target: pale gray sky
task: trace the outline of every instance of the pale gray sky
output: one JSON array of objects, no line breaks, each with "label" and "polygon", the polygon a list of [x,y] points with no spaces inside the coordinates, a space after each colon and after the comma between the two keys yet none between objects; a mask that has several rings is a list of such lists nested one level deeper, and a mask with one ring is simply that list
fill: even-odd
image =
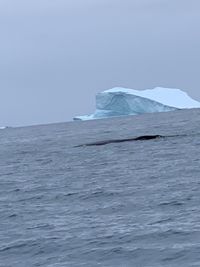
[{"label": "pale gray sky", "polygon": [[0,114],[0,125],[25,125],[64,121],[70,120],[74,116],[94,112],[95,94],[106,89],[118,86],[140,89],[151,88],[157,86],[174,87],[186,90],[194,98],[200,101],[200,77],[199,72],[200,66],[200,0],[76,0],[0,0],[0,91],[1,95]]}]

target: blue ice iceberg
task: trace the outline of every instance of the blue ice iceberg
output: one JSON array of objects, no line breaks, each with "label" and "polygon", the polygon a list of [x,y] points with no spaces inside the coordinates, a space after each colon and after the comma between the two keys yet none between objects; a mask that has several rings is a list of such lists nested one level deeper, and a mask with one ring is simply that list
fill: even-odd
[{"label": "blue ice iceberg", "polygon": [[135,115],[147,113],[164,112],[173,111],[178,109],[193,108],[200,108],[200,102],[198,102],[189,97],[186,93],[181,90],[177,89],[172,89],[164,88],[156,87],[158,88],[143,90],[136,90],[124,88],[115,88],[107,90],[96,95],[96,109],[95,113],[91,115],[78,116],[73,119],[78,120],[88,120],[105,118],[110,117],[122,116],[131,115]]}]

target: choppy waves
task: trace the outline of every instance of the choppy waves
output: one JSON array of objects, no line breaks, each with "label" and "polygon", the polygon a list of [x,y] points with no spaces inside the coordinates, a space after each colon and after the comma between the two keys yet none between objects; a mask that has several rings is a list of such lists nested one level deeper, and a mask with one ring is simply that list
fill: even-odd
[{"label": "choppy waves", "polygon": [[[22,267],[49,266],[53,267],[80,266],[104,266],[108,267],[121,266],[129,267],[136,266],[158,267],[163,266],[176,267],[200,266],[200,223],[200,187],[199,174],[200,152],[200,110],[188,110],[169,113],[148,115],[87,122],[78,122],[62,124],[21,128],[4,131],[0,133],[0,241],[0,267]],[[129,139],[137,139],[138,136],[170,136],[170,138],[160,138],[144,140],[133,142]],[[109,142],[104,145],[96,145],[82,146],[82,144],[94,144],[104,142],[104,140],[126,140],[126,142]]]}]

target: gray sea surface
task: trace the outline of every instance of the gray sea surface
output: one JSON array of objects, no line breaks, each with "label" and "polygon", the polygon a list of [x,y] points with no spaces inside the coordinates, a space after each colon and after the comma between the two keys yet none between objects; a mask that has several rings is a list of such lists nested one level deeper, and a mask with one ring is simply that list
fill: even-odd
[{"label": "gray sea surface", "polygon": [[[0,131],[0,267],[66,267],[94,267],[98,266],[113,267],[176,267],[200,266],[200,109],[194,109],[163,113],[159,113],[84,122],[75,122],[20,128],[11,128]],[[85,144],[114,139],[125,139],[138,137],[143,135],[161,135],[166,137],[149,140],[145,140],[110,143],[104,145],[80,146]]]}]

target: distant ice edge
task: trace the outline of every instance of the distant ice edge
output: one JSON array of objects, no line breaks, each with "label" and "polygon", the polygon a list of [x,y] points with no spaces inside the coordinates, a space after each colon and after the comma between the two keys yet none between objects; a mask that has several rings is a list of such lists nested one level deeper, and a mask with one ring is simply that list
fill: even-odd
[{"label": "distant ice edge", "polygon": [[125,88],[117,87],[101,92],[96,95],[96,110],[94,114],[74,117],[74,120],[89,120],[121,116],[136,115],[148,113],[163,112],[173,111],[179,109],[200,108],[200,102],[193,99],[185,92],[179,89],[157,87],[153,89],[141,90],[136,90]]}]

